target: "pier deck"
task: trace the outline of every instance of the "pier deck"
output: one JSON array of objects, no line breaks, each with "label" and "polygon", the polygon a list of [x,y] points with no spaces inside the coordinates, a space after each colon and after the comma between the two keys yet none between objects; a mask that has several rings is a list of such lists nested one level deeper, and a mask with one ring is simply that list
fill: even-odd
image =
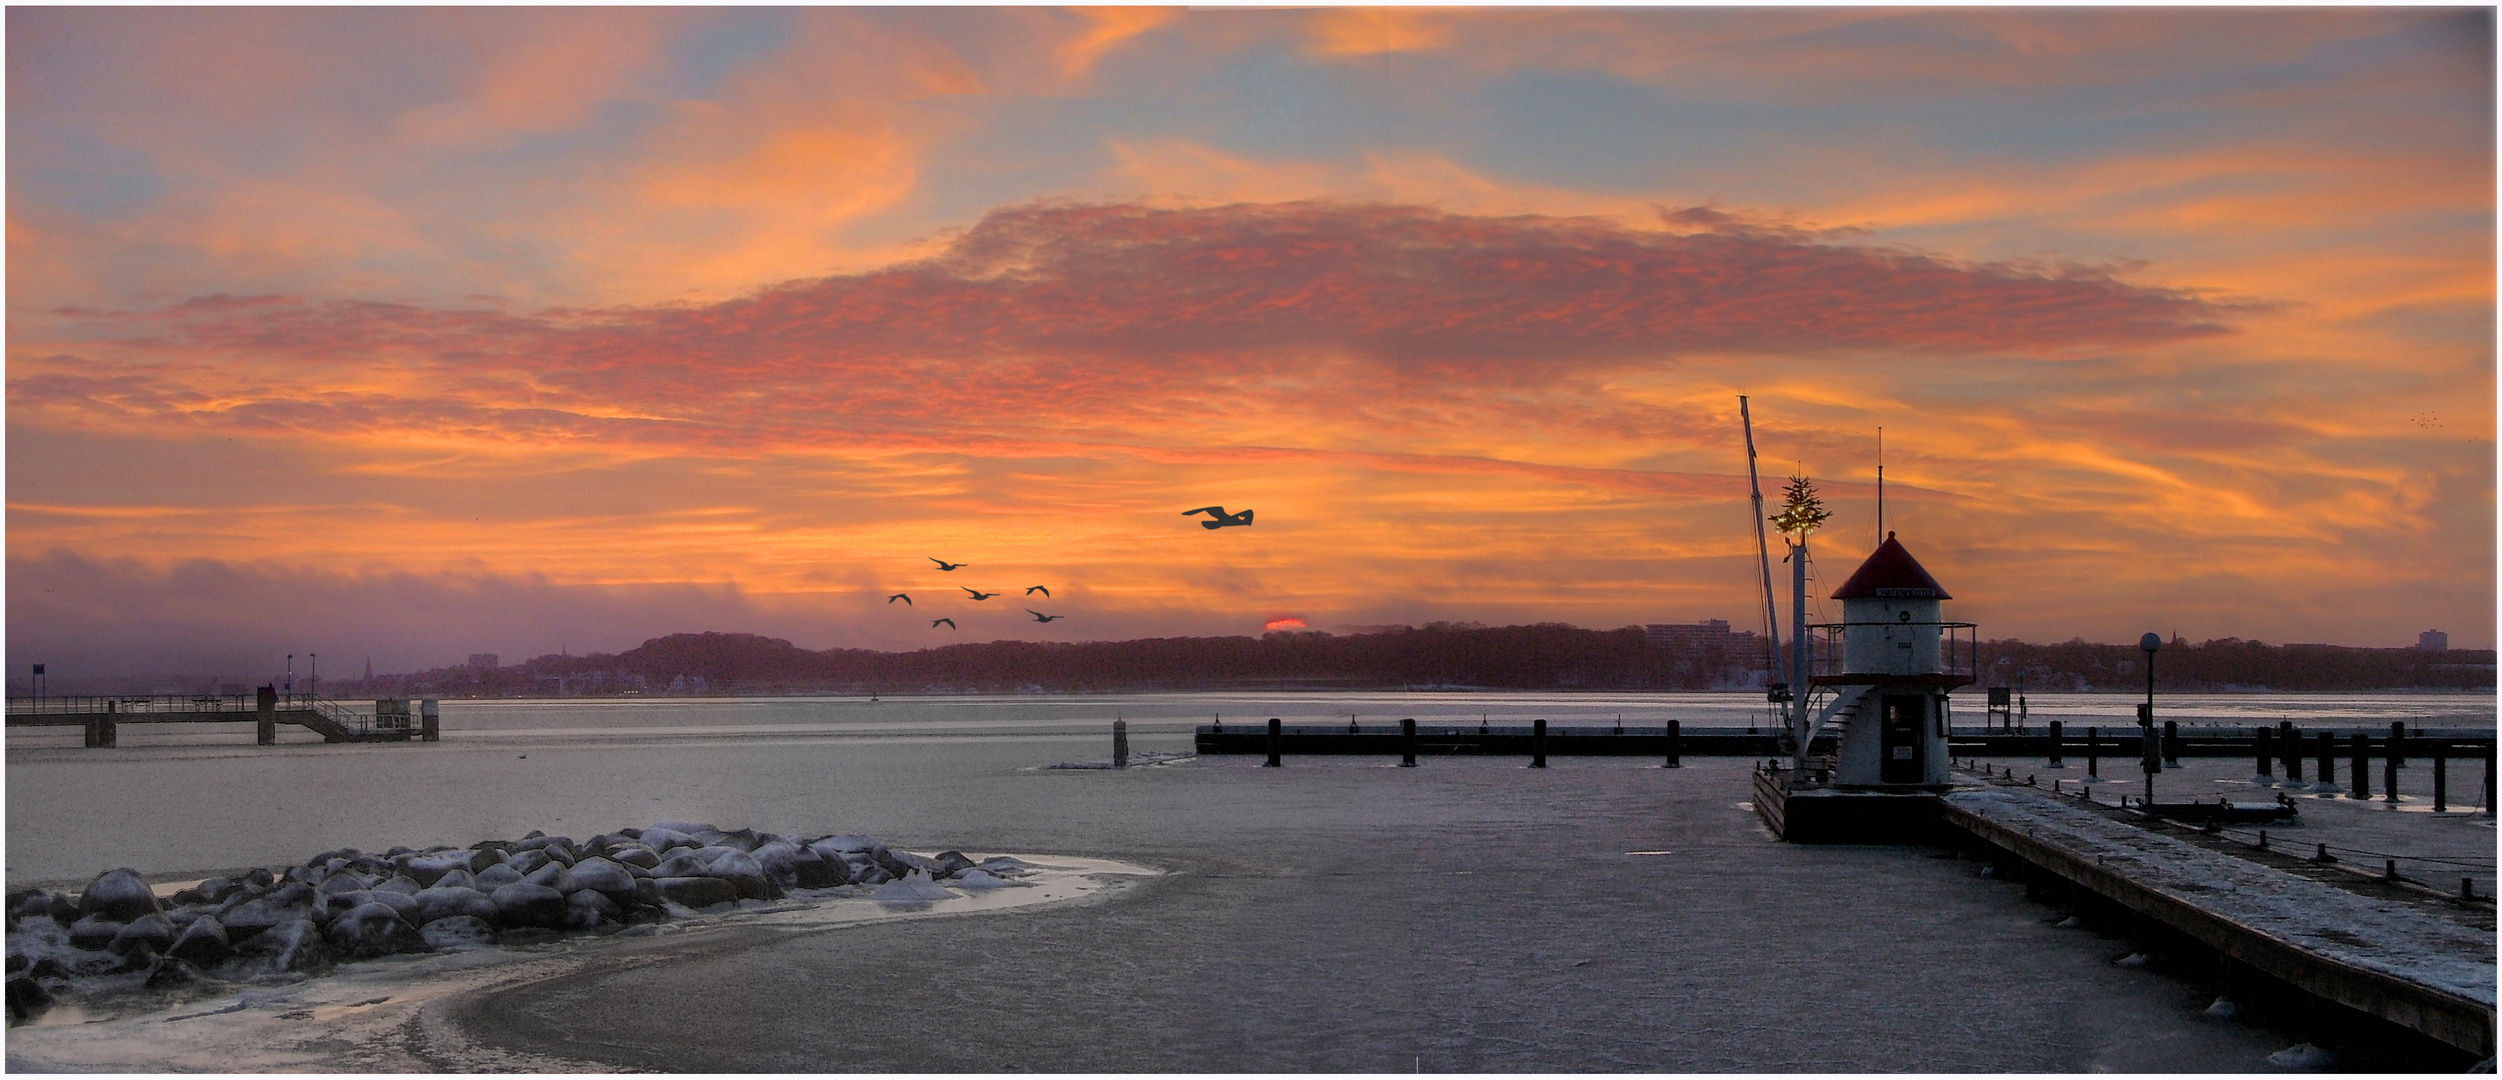
[{"label": "pier deck", "polygon": [[1958,790],[1937,798],[1940,821],[2140,915],[2160,922],[2230,958],[2321,998],[2365,1012],[2483,1057],[2495,1053],[2496,941],[2488,911],[2480,928],[2468,911],[2451,917],[2425,904],[2374,898],[2190,843],[2028,789]]},{"label": "pier deck", "polygon": [[254,695],[11,696],[7,701],[6,727],[81,727],[87,730],[90,746],[115,746],[114,730],[123,725],[181,723],[285,723],[309,729],[331,743],[404,742],[421,737],[408,723],[406,713],[387,719],[377,712],[303,694],[281,694],[264,703]]}]

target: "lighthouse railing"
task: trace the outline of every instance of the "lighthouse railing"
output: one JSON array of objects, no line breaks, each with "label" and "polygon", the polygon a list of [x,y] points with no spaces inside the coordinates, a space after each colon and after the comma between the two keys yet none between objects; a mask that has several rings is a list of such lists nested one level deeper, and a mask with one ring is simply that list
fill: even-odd
[{"label": "lighthouse railing", "polygon": [[1978,665],[1977,624],[1968,622],[1872,620],[1868,621],[1810,624],[1810,650],[1813,661],[1812,675],[1819,682],[1851,681],[1852,677],[1873,674],[1848,670],[1846,644],[1848,631],[1854,626],[1873,630],[1915,628],[1935,628],[1940,635],[1936,670],[1930,674],[1941,675],[1958,685],[1976,682]]}]

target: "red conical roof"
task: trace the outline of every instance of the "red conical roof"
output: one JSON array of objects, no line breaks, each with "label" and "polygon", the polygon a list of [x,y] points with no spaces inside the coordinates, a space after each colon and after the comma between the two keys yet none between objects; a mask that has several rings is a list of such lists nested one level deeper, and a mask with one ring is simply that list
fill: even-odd
[{"label": "red conical roof", "polygon": [[1888,597],[1951,599],[1950,595],[1936,581],[1889,532],[1886,539],[1852,576],[1831,595],[1833,599]]}]

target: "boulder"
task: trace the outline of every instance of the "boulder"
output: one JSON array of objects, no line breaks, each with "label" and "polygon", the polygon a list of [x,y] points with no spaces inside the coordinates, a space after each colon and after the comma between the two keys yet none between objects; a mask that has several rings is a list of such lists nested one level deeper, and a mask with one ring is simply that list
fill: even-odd
[{"label": "boulder", "polygon": [[99,915],[125,923],[150,914],[160,914],[164,908],[143,878],[134,870],[124,868],[105,872],[93,880],[81,894],[79,903],[82,914]]},{"label": "boulder", "polygon": [[551,861],[522,877],[522,882],[545,886],[561,892],[572,892],[576,887],[570,883],[570,873],[565,865]]},{"label": "boulder", "polygon": [[202,967],[214,966],[230,958],[235,951],[228,935],[216,917],[205,915],[194,920],[184,929],[167,950],[167,955]]},{"label": "boulder", "polygon": [[596,890],[580,889],[566,896],[567,912],[562,925],[574,929],[591,929],[607,921],[615,921],[621,917],[623,911],[616,902]]},{"label": "boulder", "polygon": [[418,909],[414,921],[423,926],[439,919],[467,915],[491,922],[498,918],[498,910],[493,900],[486,894],[470,888],[437,886],[423,890],[413,896]]},{"label": "boulder", "polygon": [[483,869],[474,875],[474,887],[484,891],[490,891],[501,886],[520,882],[524,875],[510,864],[500,864]]},{"label": "boulder", "polygon": [[496,933],[493,927],[485,921],[472,916],[454,916],[427,923],[419,929],[421,937],[430,948],[442,950],[452,950],[485,947],[495,943]]},{"label": "boulder", "polygon": [[285,883],[274,888],[262,895],[274,904],[285,906],[313,907],[316,903],[312,886],[304,883]]},{"label": "boulder", "polygon": [[513,882],[497,888],[491,898],[498,914],[499,925],[510,926],[551,927],[562,925],[568,910],[565,895],[552,888],[521,882]]},{"label": "boulder", "polygon": [[34,978],[26,976],[9,977],[6,983],[6,996],[10,1021],[25,1021],[39,1015],[50,1008],[54,999]]},{"label": "boulder", "polygon": [[212,877],[191,887],[175,892],[170,899],[174,904],[183,905],[219,904],[226,896],[235,890],[236,883],[230,879],[222,877]]},{"label": "boulder", "polygon": [[272,896],[262,896],[248,901],[222,913],[218,917],[230,940],[238,945],[282,924],[310,917],[309,908],[303,905],[278,903]]},{"label": "boulder", "polygon": [[745,852],[751,852],[768,840],[751,829],[742,828],[738,830],[719,834],[711,839],[717,845],[733,847]]},{"label": "boulder", "polygon": [[649,869],[658,866],[662,860],[658,854],[647,846],[638,843],[619,847],[606,857],[612,861],[625,865],[631,865]]},{"label": "boulder", "polygon": [[124,927],[124,923],[99,915],[89,915],[74,922],[67,930],[69,942],[73,947],[84,950],[103,950],[110,944]]},{"label": "boulder", "polygon": [[660,877],[708,876],[711,870],[711,863],[690,851],[681,851],[652,868],[652,876]]},{"label": "boulder", "polygon": [[543,849],[529,849],[515,852],[511,859],[503,865],[518,874],[525,876],[544,866],[552,860]]},{"label": "boulder", "polygon": [[430,888],[448,873],[459,871],[465,874],[469,871],[472,853],[465,851],[441,851],[409,857],[402,871],[422,885]]},{"label": "boulder", "polygon": [[550,836],[542,834],[525,839],[514,845],[516,851],[542,850],[548,847],[557,845],[572,846],[571,838],[560,836]]},{"label": "boulder", "polygon": [[953,898],[953,894],[948,889],[931,881],[925,874],[916,871],[906,877],[879,886],[872,895],[879,903],[892,906],[909,906]]},{"label": "boulder", "polygon": [[730,882],[742,898],[761,899],[781,898],[785,893],[750,854],[733,850],[713,861],[710,868],[711,876]]},{"label": "boulder", "polygon": [[353,895],[359,896],[368,901],[383,903],[391,907],[404,918],[414,920],[418,905],[413,893],[390,892],[377,889]]},{"label": "boulder", "polygon": [[194,963],[172,957],[165,957],[155,960],[144,983],[145,988],[161,990],[198,986],[215,982]]},{"label": "boulder", "polygon": [[380,893],[394,893],[412,896],[425,887],[412,877],[405,874],[396,874],[374,886],[373,891]]},{"label": "boulder", "polygon": [[739,897],[738,888],[729,881],[711,877],[673,876],[649,879],[660,897],[689,908],[699,908],[736,901]]},{"label": "boulder", "polygon": [[335,918],[326,929],[326,936],[336,952],[346,959],[363,959],[390,955],[397,952],[422,950],[427,946],[419,932],[388,905],[377,902],[369,902]]},{"label": "boulder", "polygon": [[828,888],[846,884],[850,879],[850,867],[839,858],[829,859],[818,855],[812,850],[800,849],[800,854],[792,860],[793,883],[800,888]]},{"label": "boulder", "polygon": [[239,965],[250,970],[278,973],[309,972],[328,965],[333,960],[330,947],[321,930],[308,918],[298,918],[277,925],[239,945],[237,949]]},{"label": "boulder", "polygon": [[465,869],[455,869],[446,873],[431,883],[426,887],[478,888],[478,883],[472,873]]},{"label": "boulder", "polygon": [[375,884],[374,880],[352,871],[342,870],[328,875],[315,886],[315,895],[325,897],[344,893],[368,890]]},{"label": "boulder", "polygon": [[275,885],[275,878],[267,869],[255,867],[247,871],[242,879],[244,883],[256,889],[267,890]]},{"label": "boulder", "polygon": [[545,853],[550,860],[570,867],[582,857],[579,851],[566,843],[557,843],[538,850]]},{"label": "boulder", "polygon": [[664,854],[675,848],[697,849],[706,846],[695,837],[683,832],[657,826],[643,831],[638,842],[653,851]]},{"label": "boulder", "polygon": [[937,866],[932,873],[932,878],[944,878],[954,876],[975,866],[974,861],[957,851],[943,851],[931,859]]},{"label": "boulder", "polygon": [[633,895],[635,877],[621,865],[606,858],[592,857],[577,862],[567,873],[574,888],[595,890],[615,900],[622,900]]}]

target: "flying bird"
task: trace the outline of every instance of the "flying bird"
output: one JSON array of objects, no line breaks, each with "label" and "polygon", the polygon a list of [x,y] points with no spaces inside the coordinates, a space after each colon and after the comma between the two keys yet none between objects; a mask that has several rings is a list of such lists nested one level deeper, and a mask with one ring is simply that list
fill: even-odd
[{"label": "flying bird", "polygon": [[1220,506],[1211,506],[1182,511],[1182,517],[1208,512],[1212,519],[1199,523],[1206,529],[1212,530],[1230,526],[1249,526],[1253,524],[1254,510],[1247,509],[1237,514],[1229,514]]},{"label": "flying bird", "polygon": [[891,595],[886,599],[889,604],[899,599],[902,600],[909,606],[914,605],[911,599],[908,595],[901,593]]},{"label": "flying bird", "polygon": [[952,571],[970,564],[952,564],[940,559],[933,557],[928,557],[932,561],[938,564],[938,569],[942,571]]},{"label": "flying bird", "polygon": [[951,618],[940,618],[933,621],[931,625],[933,629],[942,624],[944,624],[952,630],[958,628]]},{"label": "flying bird", "polygon": [[1036,621],[1040,623],[1046,623],[1058,619],[1067,617],[1062,615],[1045,615],[1041,613],[1032,611],[1031,609],[1025,609],[1030,614],[1034,616]]},{"label": "flying bird", "polygon": [[970,594],[971,599],[977,601],[984,600],[1001,594],[998,593],[986,593],[967,587],[959,587]]},{"label": "flying bird", "polygon": [[1044,586],[1036,585],[1025,590],[1025,595],[1031,596],[1035,592],[1039,591],[1048,598],[1051,594],[1049,589]]}]

